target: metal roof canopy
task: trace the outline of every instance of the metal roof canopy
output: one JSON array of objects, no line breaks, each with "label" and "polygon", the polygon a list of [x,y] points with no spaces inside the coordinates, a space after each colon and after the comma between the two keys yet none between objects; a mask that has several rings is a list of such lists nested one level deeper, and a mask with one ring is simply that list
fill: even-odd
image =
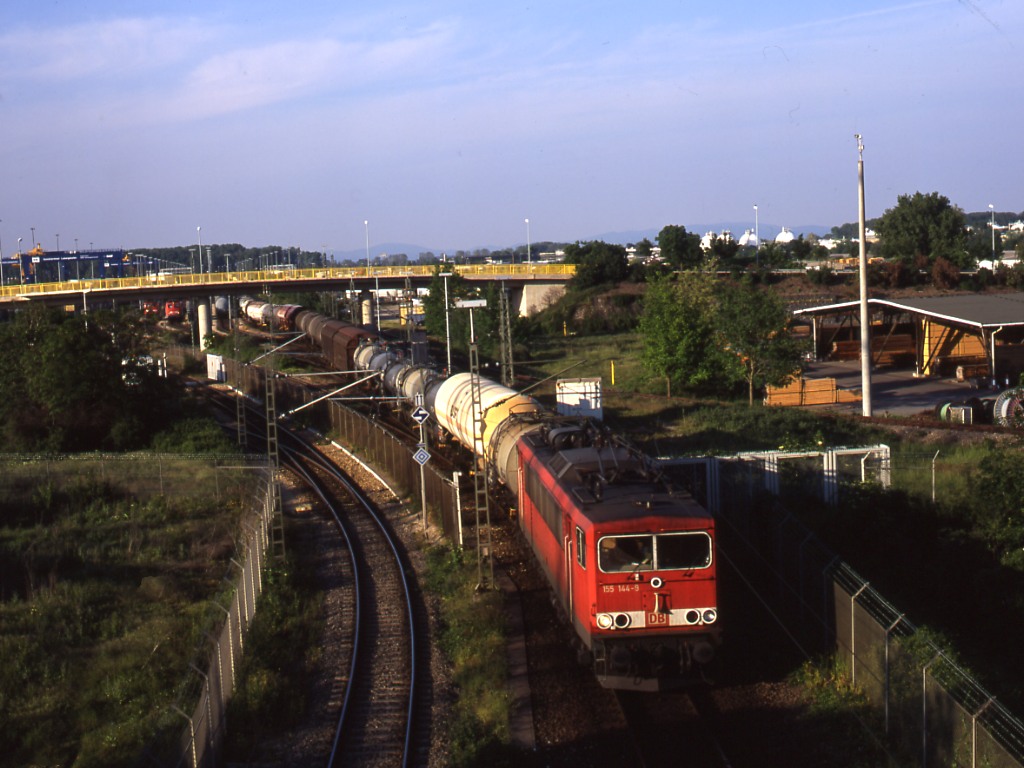
[{"label": "metal roof canopy", "polygon": [[[873,308],[891,311],[906,312],[930,317],[943,322],[983,329],[1013,326],[1024,326],[1024,292],[994,294],[969,294],[912,298],[899,300],[891,299],[869,298],[869,305]],[[856,300],[795,310],[794,316],[817,316],[842,313],[856,310],[860,304]]]}]

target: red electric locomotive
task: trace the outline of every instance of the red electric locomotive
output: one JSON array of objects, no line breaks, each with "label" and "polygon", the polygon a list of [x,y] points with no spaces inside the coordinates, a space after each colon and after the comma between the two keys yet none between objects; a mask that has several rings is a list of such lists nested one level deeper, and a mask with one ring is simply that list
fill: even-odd
[{"label": "red electric locomotive", "polygon": [[176,300],[166,301],[164,308],[164,317],[169,322],[181,322],[184,318],[184,302]]},{"label": "red electric locomotive", "polygon": [[519,523],[594,666],[596,675],[604,687],[648,691],[672,689],[699,679],[701,668],[713,659],[719,641],[713,518],[685,492],[670,489],[645,456],[621,443],[600,437],[588,443],[585,428],[563,425],[535,430],[518,439],[519,470]]}]

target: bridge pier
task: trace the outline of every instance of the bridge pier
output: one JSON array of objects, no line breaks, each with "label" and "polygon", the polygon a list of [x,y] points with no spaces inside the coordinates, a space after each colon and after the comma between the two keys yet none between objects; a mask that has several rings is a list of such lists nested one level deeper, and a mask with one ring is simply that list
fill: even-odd
[{"label": "bridge pier", "polygon": [[199,343],[201,349],[206,349],[210,344],[209,338],[212,332],[212,327],[210,309],[210,303],[208,299],[197,300],[197,312]]},{"label": "bridge pier", "polygon": [[519,316],[531,317],[565,294],[565,286],[563,282],[553,283],[539,281],[535,283],[529,283],[517,288],[513,288],[510,292],[510,303]]}]

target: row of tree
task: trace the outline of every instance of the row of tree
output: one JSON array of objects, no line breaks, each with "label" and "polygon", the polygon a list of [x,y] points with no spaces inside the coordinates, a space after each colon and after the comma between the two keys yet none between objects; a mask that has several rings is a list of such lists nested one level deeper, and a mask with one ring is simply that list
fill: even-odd
[{"label": "row of tree", "polygon": [[178,393],[150,365],[144,364],[148,342],[145,329],[136,313],[95,312],[87,318],[70,316],[34,304],[16,315],[13,321],[0,323],[0,438],[8,452],[70,452],[96,450],[132,450],[150,446],[155,435],[168,427],[180,414]]}]

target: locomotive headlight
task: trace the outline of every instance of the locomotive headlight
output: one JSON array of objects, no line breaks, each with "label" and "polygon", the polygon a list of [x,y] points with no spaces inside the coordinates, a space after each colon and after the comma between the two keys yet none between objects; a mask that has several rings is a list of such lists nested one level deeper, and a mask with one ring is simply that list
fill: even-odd
[{"label": "locomotive headlight", "polygon": [[690,609],[685,612],[684,619],[686,624],[690,625],[698,623],[701,615],[699,611],[694,609]]},{"label": "locomotive headlight", "polygon": [[717,610],[713,608],[709,608],[704,610],[702,614],[702,619],[704,624],[711,624],[715,622],[717,618]]},{"label": "locomotive headlight", "polygon": [[632,623],[632,617],[626,612],[613,614],[603,613],[597,615],[596,620],[598,628],[605,630],[613,629],[618,630],[626,629],[630,627]]},{"label": "locomotive headlight", "polygon": [[655,589],[660,589],[663,585],[663,580],[659,577],[653,577],[650,581],[651,587]]}]

